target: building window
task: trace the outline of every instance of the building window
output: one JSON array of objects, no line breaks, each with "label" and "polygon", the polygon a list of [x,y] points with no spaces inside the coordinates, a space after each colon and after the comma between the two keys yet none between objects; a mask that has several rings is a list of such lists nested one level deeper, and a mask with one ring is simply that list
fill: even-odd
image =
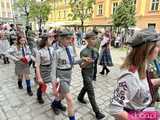
[{"label": "building window", "polygon": [[118,2],[115,2],[111,5],[113,5],[112,8],[112,13],[114,13],[115,12],[118,5]]},{"label": "building window", "polygon": [[149,31],[151,31],[151,32],[155,31],[156,25],[155,23],[149,23],[148,26]]},{"label": "building window", "polygon": [[64,0],[65,6],[67,4],[67,0]]},{"label": "building window", "polygon": [[98,8],[97,15],[102,15],[103,13],[103,5],[101,4],[97,6],[99,7]]},{"label": "building window", "polygon": [[61,11],[59,11],[59,19],[61,16]]},{"label": "building window", "polygon": [[1,7],[4,8],[5,8],[5,6],[4,2],[1,2]]},{"label": "building window", "polygon": [[11,12],[8,12],[8,17],[11,18],[12,18],[12,16]]},{"label": "building window", "polygon": [[66,18],[66,11],[64,9],[64,18]]},{"label": "building window", "polygon": [[10,9],[10,5],[7,1],[6,6],[9,10]]},{"label": "building window", "polygon": [[151,9],[153,11],[157,11],[158,9],[159,4],[159,0],[152,0],[152,4]]},{"label": "building window", "polygon": [[6,12],[3,11],[2,13],[2,17],[4,17],[5,19],[6,15]]}]

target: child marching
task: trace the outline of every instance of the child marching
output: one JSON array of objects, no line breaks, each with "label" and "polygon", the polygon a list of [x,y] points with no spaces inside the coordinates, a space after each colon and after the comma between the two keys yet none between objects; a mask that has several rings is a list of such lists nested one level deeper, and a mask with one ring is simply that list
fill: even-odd
[{"label": "child marching", "polygon": [[83,80],[83,87],[80,93],[79,92],[78,101],[84,104],[86,104],[86,100],[85,102],[84,98],[85,95],[87,92],[89,100],[93,110],[95,112],[96,116],[97,119],[101,119],[105,117],[105,115],[100,112],[97,104],[95,98],[94,88],[92,82],[92,81],[94,77],[94,69],[95,71],[94,67],[96,64],[96,60],[98,57],[98,55],[95,49],[94,48],[96,44],[96,34],[93,32],[89,32],[88,34],[87,32],[85,39],[87,42],[88,43],[86,48],[85,48],[81,51],[80,55],[81,59],[83,57],[88,57],[93,59],[90,62],[86,63],[84,63],[80,64],[80,65],[82,69],[81,69]]},{"label": "child marching", "polygon": [[[73,105],[73,101],[72,94],[70,92],[71,77],[73,64],[78,64],[82,62],[83,61],[82,59],[75,61],[73,55],[68,47],[71,41],[72,33],[70,32],[66,32],[64,31],[59,33],[60,37],[60,40],[61,46],[56,52],[54,56],[54,66],[53,70],[54,74],[52,74],[54,79],[53,83],[54,87],[54,94],[57,96],[55,100],[53,101],[52,106],[53,109],[56,114],[59,114],[59,110],[65,111],[65,106],[60,102],[62,101],[64,97],[66,99],[67,103],[68,112],[69,120],[75,120],[74,110]],[[57,81],[56,81],[59,77],[60,83],[59,94],[56,90],[56,85]],[[87,61],[87,58],[84,58],[85,61]]]},{"label": "child marching", "polygon": [[31,89],[31,83],[29,75],[30,74],[29,61],[30,61],[32,56],[31,57],[31,52],[29,48],[29,46],[27,46],[26,41],[26,35],[25,37],[24,33],[19,33],[17,36],[17,40],[16,45],[11,46],[11,47],[7,52],[8,57],[14,60],[15,62],[15,73],[18,77],[18,85],[19,89],[23,89],[22,80],[24,79],[26,81],[27,91],[28,95],[31,96],[33,95],[33,93]]},{"label": "child marching", "polygon": [[52,80],[51,73],[51,69],[53,57],[53,53],[52,49],[54,48],[50,47],[51,46],[53,41],[53,36],[54,38],[53,34],[49,33],[51,34],[45,35],[43,35],[41,40],[39,44],[39,48],[38,52],[36,56],[36,65],[35,63],[36,68],[36,72],[37,78],[39,85],[39,87],[37,91],[37,99],[40,104],[43,104],[44,102],[43,98],[42,97],[42,93],[44,92],[43,89],[46,90],[44,89],[46,85],[46,84],[51,82]]}]

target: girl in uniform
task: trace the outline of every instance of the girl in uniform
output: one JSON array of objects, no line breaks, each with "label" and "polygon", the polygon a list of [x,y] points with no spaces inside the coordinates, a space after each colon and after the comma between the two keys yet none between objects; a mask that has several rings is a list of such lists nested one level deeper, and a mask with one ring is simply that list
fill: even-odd
[{"label": "girl in uniform", "polygon": [[151,110],[152,103],[154,103],[155,102],[154,97],[154,88],[160,86],[160,80],[158,79],[150,79],[150,75],[148,69],[148,64],[157,57],[158,53],[160,49],[160,45],[159,40],[160,42],[160,36],[156,33],[151,32],[148,30],[143,30],[135,34],[129,42],[132,47],[132,49],[126,58],[124,62],[121,67],[121,73],[118,79],[118,84],[116,89],[115,90],[111,99],[110,106],[110,113],[118,120],[127,120],[132,118],[137,120],[134,115],[130,113],[141,111],[150,111],[155,110],[153,106]]},{"label": "girl in uniform", "polygon": [[37,79],[39,84],[39,88],[37,90],[37,99],[40,104],[43,104],[44,102],[43,98],[42,97],[42,92],[43,92],[42,90],[45,85],[46,84],[51,82],[52,80],[51,73],[51,69],[53,54],[52,47],[49,46],[51,46],[53,41],[53,36],[54,38],[53,34],[49,33],[51,34],[45,35],[43,35],[41,40],[39,44],[39,48],[38,52],[36,56],[36,62],[35,67],[36,65],[36,71]]},{"label": "girl in uniform", "polygon": [[18,77],[18,85],[19,89],[23,89],[22,81],[23,79],[26,80],[27,92],[29,96],[32,96],[33,94],[31,88],[31,83],[29,75],[30,74],[29,63],[30,59],[31,61],[31,52],[29,48],[29,46],[27,46],[26,41],[26,35],[25,37],[24,33],[19,33],[17,36],[17,41],[16,45],[11,46],[11,48],[7,51],[8,55],[11,59],[15,60],[15,73]]}]

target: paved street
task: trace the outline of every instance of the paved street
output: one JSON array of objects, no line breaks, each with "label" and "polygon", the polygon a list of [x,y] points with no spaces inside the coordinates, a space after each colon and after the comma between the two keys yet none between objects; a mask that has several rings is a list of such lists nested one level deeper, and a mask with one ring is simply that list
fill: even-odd
[{"label": "paved street", "polygon": [[[33,88],[34,95],[33,97],[29,97],[24,89],[20,91],[17,87],[17,80],[14,74],[14,64],[4,65],[1,59],[0,62],[0,120],[68,120],[67,115],[66,117],[67,113],[62,113],[58,116],[55,116],[53,112],[50,107],[50,101],[47,96],[44,96],[45,102],[45,104],[41,105],[37,103],[36,96],[36,90],[37,86],[35,84]],[[98,68],[97,80],[98,81],[94,82],[96,97],[97,103],[98,103],[101,110],[106,116],[104,120],[113,120],[113,119],[108,113],[108,109],[109,99],[111,95],[114,86],[116,82],[116,79],[119,73],[119,71],[118,67],[122,62],[123,59],[125,55],[126,54],[124,50],[118,49],[112,49],[112,53],[113,61],[115,66],[110,68],[110,72],[107,76],[105,75],[103,76],[99,74],[100,69],[100,65]],[[91,104],[83,105],[79,103],[78,104],[77,97],[78,93],[79,93],[82,86],[82,79],[79,66],[75,66],[73,70],[73,73],[71,91],[74,97],[74,103],[76,112],[76,116],[77,120],[95,120],[95,117],[90,105]],[[32,80],[33,79],[33,75],[31,75]],[[64,104],[66,104],[65,101],[64,99]],[[87,100],[87,95],[86,98]]]}]

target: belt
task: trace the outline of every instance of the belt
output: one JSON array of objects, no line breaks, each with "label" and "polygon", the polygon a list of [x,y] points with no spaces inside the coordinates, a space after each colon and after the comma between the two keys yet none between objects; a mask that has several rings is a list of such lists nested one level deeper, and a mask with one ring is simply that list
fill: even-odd
[{"label": "belt", "polygon": [[64,69],[57,68],[57,70],[64,71],[69,71],[73,68],[68,68]]},{"label": "belt", "polygon": [[52,65],[50,64],[46,65],[39,65],[43,67],[48,67]]}]

